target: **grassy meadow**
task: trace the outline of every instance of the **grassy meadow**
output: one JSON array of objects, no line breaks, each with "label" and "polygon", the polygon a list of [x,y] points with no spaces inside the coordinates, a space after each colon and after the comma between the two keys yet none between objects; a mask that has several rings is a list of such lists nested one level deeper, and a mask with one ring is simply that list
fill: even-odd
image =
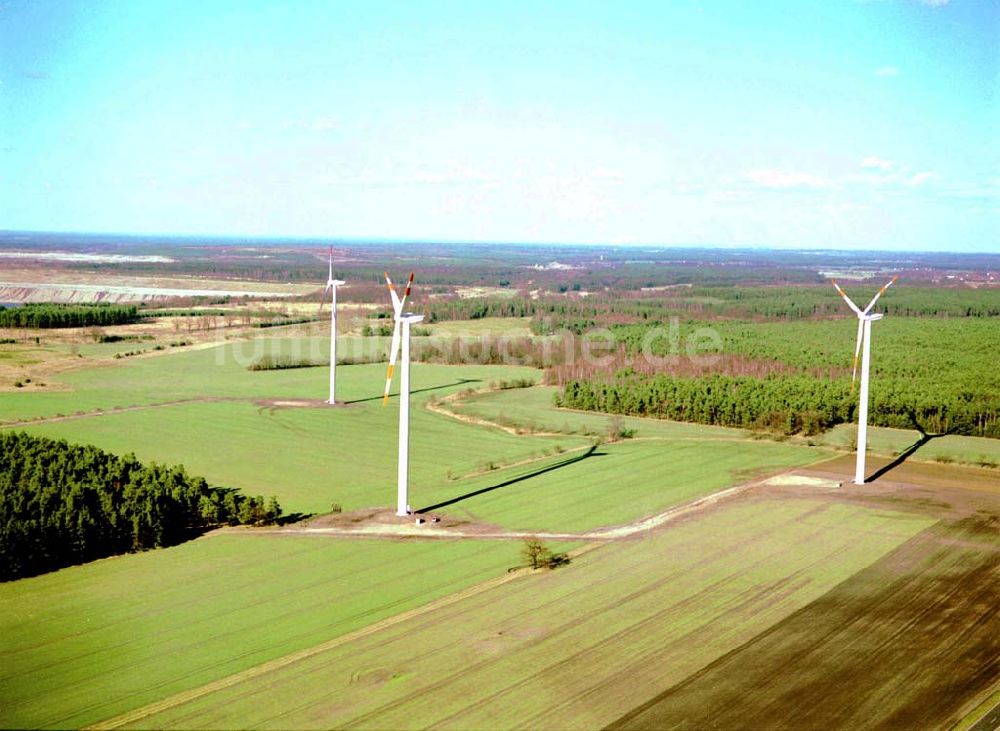
[{"label": "grassy meadow", "polygon": [[[272,405],[274,400],[323,399],[327,386],[327,368],[248,371],[245,366],[262,352],[297,355],[324,348],[325,344],[289,339],[262,340],[117,362],[112,365],[64,374],[60,379],[72,390],[25,394],[0,393],[0,417],[29,419],[16,426],[36,435],[89,443],[118,454],[133,452],[142,460],[180,464],[216,484],[277,497],[287,513],[327,513],[335,502],[345,510],[390,504],[395,496],[398,398],[383,407],[380,394],[385,368],[381,363],[338,367],[338,395],[346,404],[338,408],[290,408]],[[778,470],[815,461],[823,456],[821,451],[747,440],[744,432],[645,420],[638,434],[668,441],[605,445],[584,458],[593,434],[606,434],[609,417],[592,413],[555,411],[548,388],[513,389],[468,400],[473,406],[494,396],[521,404],[555,429],[571,424],[566,435],[522,435],[465,423],[421,408],[432,397],[439,399],[467,389],[484,389],[497,380],[538,379],[541,373],[524,367],[412,365],[411,456],[411,505],[422,509],[481,492],[444,508],[448,512],[517,529],[579,530],[634,520],[767,470]],[[79,418],[32,423],[31,418],[55,416],[80,414]]]},{"label": "grassy meadow", "polygon": [[[615,421],[608,415],[595,412],[558,408],[553,405],[553,398],[559,389],[554,386],[538,386],[530,389],[512,389],[472,395],[448,406],[453,412],[532,431],[604,436]],[[703,425],[691,422],[680,422],[640,417],[622,416],[617,418],[624,428],[634,431],[634,437],[641,438],[714,440],[729,439],[746,439],[750,436],[744,430]]]},{"label": "grassy meadow", "polygon": [[816,450],[770,443],[720,441],[708,443],[681,440],[656,442],[626,441],[568,453],[529,465],[514,467],[468,480],[442,484],[418,494],[427,501],[413,505],[420,508],[454,500],[456,495],[473,495],[441,508],[443,512],[524,531],[584,531],[602,526],[628,523],[765,473],[775,472],[813,462],[825,455]]},{"label": "grassy meadow", "polygon": [[[379,364],[339,367],[337,396],[346,403],[342,408],[286,408],[257,403],[272,399],[323,399],[329,373],[324,367],[250,372],[229,358],[219,363],[215,354],[207,350],[127,362],[123,365],[73,373],[64,378],[76,390],[43,394],[0,394],[0,404],[11,403],[34,414],[75,413],[69,404],[89,407],[81,418],[15,425],[33,434],[93,444],[116,453],[134,452],[140,459],[183,464],[188,470],[218,484],[278,497],[287,512],[327,512],[335,501],[346,510],[391,503],[395,494],[399,398],[382,405],[381,391],[386,366]],[[539,458],[560,448],[569,449],[587,444],[582,437],[526,438],[495,430],[471,427],[420,408],[427,398],[471,387],[484,387],[497,378],[536,377],[536,371],[490,366],[414,365],[411,370],[411,476],[415,500],[418,490],[487,469],[489,462],[503,464]],[[138,409],[115,412],[114,407]]]},{"label": "grassy meadow", "polygon": [[565,569],[520,578],[420,617],[137,721],[135,727],[261,728],[599,728],[798,611],[934,522],[906,514],[803,500],[734,505],[640,540],[610,544],[585,554]]},{"label": "grassy meadow", "polygon": [[216,535],[171,548],[114,558],[0,585],[0,726],[7,728],[71,728],[83,726],[355,630],[499,574],[519,563],[518,545],[504,542],[436,542],[350,541],[312,537]]}]

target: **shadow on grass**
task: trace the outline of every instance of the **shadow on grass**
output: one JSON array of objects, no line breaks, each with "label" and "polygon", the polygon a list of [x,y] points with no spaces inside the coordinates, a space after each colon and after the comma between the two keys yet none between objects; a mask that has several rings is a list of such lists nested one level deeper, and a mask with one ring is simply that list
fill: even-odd
[{"label": "shadow on grass", "polygon": [[865,479],[865,482],[871,482],[877,480],[901,465],[909,458],[921,448],[934,439],[949,435],[954,432],[951,430],[939,433],[928,433],[917,423],[915,417],[911,414],[910,418],[914,427],[920,434],[920,438],[904,450],[891,462],[880,468]]},{"label": "shadow on grass", "polygon": [[540,475],[554,471],[595,456],[603,456],[607,453],[598,452],[595,444],[582,454],[571,457],[557,463],[502,482],[497,484],[476,490],[454,498],[426,507],[416,510],[417,514],[431,512],[486,493],[540,476]]},{"label": "shadow on grass", "polygon": [[[410,394],[414,394],[444,389],[471,383],[479,383],[482,379],[458,379],[455,382],[436,386],[427,387],[420,389],[411,389]],[[346,401],[343,404],[351,404],[362,403],[381,400],[384,399],[382,395]],[[393,392],[389,396],[398,396],[398,392]]]},{"label": "shadow on grass", "polygon": [[275,521],[275,525],[283,526],[299,522],[314,517],[316,513],[303,513],[298,512],[280,516]]}]

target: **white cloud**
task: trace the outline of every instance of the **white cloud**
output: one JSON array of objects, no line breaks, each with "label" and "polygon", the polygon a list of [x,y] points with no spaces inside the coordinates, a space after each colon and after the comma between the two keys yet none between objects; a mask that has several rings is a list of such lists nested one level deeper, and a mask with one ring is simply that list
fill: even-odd
[{"label": "white cloud", "polygon": [[918,3],[926,6],[935,8],[942,7],[948,5],[950,0],[917,0]]},{"label": "white cloud", "polygon": [[312,178],[313,184],[322,185],[370,186],[380,187],[436,185],[466,185],[495,183],[500,179],[496,176],[484,171],[460,166],[446,169],[430,169],[423,167],[417,169],[382,173],[366,170],[356,173],[349,172],[341,173],[321,173]]},{"label": "white cloud", "polygon": [[826,181],[822,178],[811,174],[794,171],[787,171],[772,169],[758,169],[745,174],[748,179],[761,186],[769,188],[819,188],[826,186]]},{"label": "white cloud", "polygon": [[591,171],[589,176],[592,181],[613,184],[620,184],[624,182],[625,178],[624,174],[619,171],[606,168],[600,167]]},{"label": "white cloud", "polygon": [[337,118],[333,117],[322,117],[315,119],[309,124],[309,128],[314,131],[326,131],[335,128],[338,124]]},{"label": "white cloud", "polygon": [[867,169],[876,169],[888,172],[892,170],[896,167],[896,163],[894,161],[872,155],[864,158],[861,162],[861,167]]},{"label": "white cloud", "polygon": [[885,66],[879,68],[875,70],[874,74],[879,77],[894,77],[899,75],[900,71],[898,67],[894,66]]},{"label": "white cloud", "polygon": [[921,171],[916,173],[907,180],[906,184],[910,186],[918,186],[935,177],[935,173],[928,171]]}]

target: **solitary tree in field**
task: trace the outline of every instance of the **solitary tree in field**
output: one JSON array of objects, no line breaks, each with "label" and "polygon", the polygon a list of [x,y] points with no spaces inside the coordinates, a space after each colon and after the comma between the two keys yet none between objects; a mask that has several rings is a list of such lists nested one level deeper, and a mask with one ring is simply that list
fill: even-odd
[{"label": "solitary tree in field", "polygon": [[544,544],[541,540],[533,536],[525,539],[522,553],[528,565],[533,569],[539,568],[551,565],[553,554]]}]

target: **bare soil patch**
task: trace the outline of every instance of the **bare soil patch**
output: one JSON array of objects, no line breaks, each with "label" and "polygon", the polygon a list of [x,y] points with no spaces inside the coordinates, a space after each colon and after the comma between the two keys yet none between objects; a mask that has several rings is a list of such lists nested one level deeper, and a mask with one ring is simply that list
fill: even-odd
[{"label": "bare soil patch", "polygon": [[341,402],[330,404],[327,401],[319,399],[262,399],[253,401],[255,404],[262,407],[271,409],[300,408],[350,408],[356,406],[356,404]]},{"label": "bare soil patch", "polygon": [[[968,490],[975,490],[1000,493],[1000,470],[962,465],[953,465],[911,460],[907,460],[867,485],[873,486],[900,483],[918,484],[927,487],[957,487]],[[854,454],[846,454],[816,465],[814,469],[840,475],[847,485],[853,479],[855,459]],[[873,474],[890,464],[893,460],[886,458],[869,456],[866,462],[869,475]]]},{"label": "bare soil patch", "polygon": [[312,518],[295,525],[306,529],[327,528],[352,528],[360,526],[388,526],[415,525],[415,521],[419,518],[423,520],[424,524],[444,529],[453,529],[460,528],[464,531],[474,532],[488,532],[502,530],[497,526],[473,521],[459,516],[430,513],[423,513],[419,515],[397,516],[393,509],[382,507],[371,507],[348,512],[332,513]]}]

